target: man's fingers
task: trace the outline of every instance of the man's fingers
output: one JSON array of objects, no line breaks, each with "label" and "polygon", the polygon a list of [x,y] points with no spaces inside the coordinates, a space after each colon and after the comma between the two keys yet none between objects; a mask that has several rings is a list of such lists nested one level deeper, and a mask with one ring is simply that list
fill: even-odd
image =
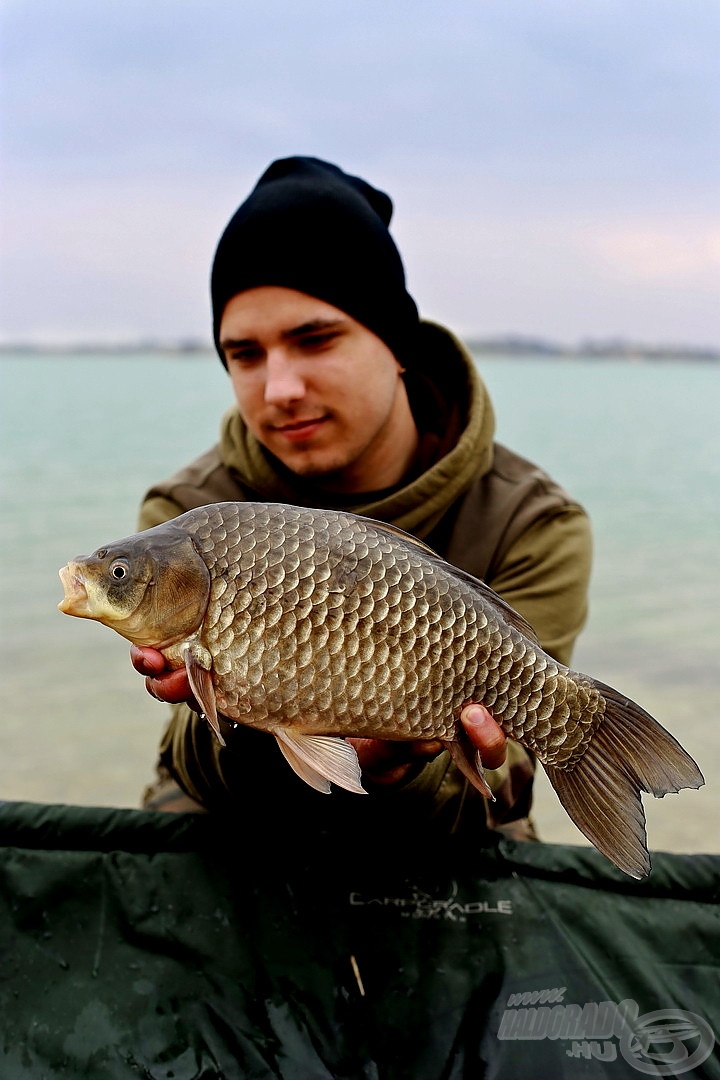
[{"label": "man's fingers", "polygon": [[363,773],[378,785],[389,785],[397,783],[406,777],[413,763],[421,759],[433,758],[443,750],[443,744],[436,740],[395,741],[361,738],[349,738],[348,741],[355,747]]},{"label": "man's fingers", "polygon": [[[406,742],[350,738],[349,742],[355,747],[363,772],[377,784],[387,785],[399,782],[407,775],[412,763],[424,758],[432,758],[442,751],[442,742],[435,740],[421,740]],[[484,767],[490,769],[499,768],[505,760],[507,740],[505,735],[486,708],[474,703],[463,707],[460,719],[467,734],[473,744],[480,752]]]},{"label": "man's fingers", "polygon": [[480,752],[483,764],[487,769],[497,769],[505,762],[507,741],[506,736],[486,708],[478,704],[469,704],[463,708],[460,718],[466,732],[473,744]]},{"label": "man's fingers", "polygon": [[144,676],[147,690],[156,699],[172,704],[186,702],[193,708],[199,711],[190,687],[186,669],[169,670],[166,666],[165,657],[157,650],[150,647],[140,647],[133,645],[130,651],[131,661],[135,669]]},{"label": "man's fingers", "polygon": [[186,670],[182,668],[175,671],[168,671],[160,676],[146,678],[146,688],[151,695],[159,700],[172,704],[187,702],[193,707],[195,703]]},{"label": "man's fingers", "polygon": [[133,666],[141,675],[153,677],[161,674],[166,669],[166,662],[164,657],[161,652],[150,647],[139,647],[131,644],[130,653],[131,662]]},{"label": "man's fingers", "polygon": [[408,759],[403,755],[402,750],[398,751],[404,745],[388,741],[368,738],[349,738],[348,740],[356,750],[361,767],[364,772],[380,772],[406,763]]}]

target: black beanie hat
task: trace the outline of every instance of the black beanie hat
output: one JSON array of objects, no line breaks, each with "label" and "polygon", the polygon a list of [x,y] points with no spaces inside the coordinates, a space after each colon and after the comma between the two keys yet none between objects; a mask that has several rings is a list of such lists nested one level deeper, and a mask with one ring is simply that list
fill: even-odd
[{"label": "black beanie hat", "polygon": [[211,277],[214,340],[222,361],[226,363],[219,342],[219,328],[225,306],[233,296],[248,289],[268,285],[287,287],[327,302],[366,326],[387,345],[403,366],[411,365],[419,322],[416,304],[406,290],[403,263],[388,230],[393,208],[390,197],[359,178],[347,174],[334,165],[312,157],[294,157],[273,161],[227,225],[216,250]]}]

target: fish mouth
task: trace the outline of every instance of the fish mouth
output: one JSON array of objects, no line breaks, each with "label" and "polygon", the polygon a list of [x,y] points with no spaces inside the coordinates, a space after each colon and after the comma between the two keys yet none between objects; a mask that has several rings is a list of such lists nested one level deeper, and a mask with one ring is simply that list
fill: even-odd
[{"label": "fish mouth", "polygon": [[62,601],[58,604],[58,608],[61,612],[71,615],[82,615],[88,611],[88,593],[80,570],[77,563],[69,563],[60,570],[59,574],[65,595]]}]

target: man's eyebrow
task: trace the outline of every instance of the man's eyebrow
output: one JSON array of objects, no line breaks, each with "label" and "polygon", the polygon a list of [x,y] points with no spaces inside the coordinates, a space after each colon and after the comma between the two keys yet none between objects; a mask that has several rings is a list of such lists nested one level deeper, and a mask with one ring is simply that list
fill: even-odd
[{"label": "man's eyebrow", "polygon": [[245,339],[221,338],[220,343],[221,348],[226,349],[238,349],[252,347],[258,345],[258,340],[250,338]]},{"label": "man's eyebrow", "polygon": [[326,319],[318,318],[302,324],[298,326],[282,332],[281,336],[285,339],[289,339],[338,328],[340,328],[345,325],[345,319]]},{"label": "man's eyebrow", "polygon": [[[346,320],[340,318],[334,319],[326,319],[318,318],[281,332],[281,338],[288,340],[329,330],[340,329],[346,325]],[[234,350],[256,347],[259,343],[258,339],[250,337],[241,339],[229,338],[221,338],[220,345],[223,349]]]}]

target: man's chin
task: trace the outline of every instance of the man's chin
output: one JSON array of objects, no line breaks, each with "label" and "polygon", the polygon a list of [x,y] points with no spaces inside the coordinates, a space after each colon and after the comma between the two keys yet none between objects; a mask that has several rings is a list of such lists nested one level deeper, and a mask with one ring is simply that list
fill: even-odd
[{"label": "man's chin", "polygon": [[286,473],[291,473],[290,481],[293,476],[312,483],[323,490],[343,492],[350,490],[345,471],[348,466],[345,462],[309,454],[285,454],[281,457],[276,453],[272,454],[278,461]]},{"label": "man's chin", "polygon": [[335,465],[329,466],[322,463],[304,461],[302,462],[283,462],[286,470],[303,479],[315,482],[320,487],[334,486],[340,489],[344,488],[343,469]]}]

